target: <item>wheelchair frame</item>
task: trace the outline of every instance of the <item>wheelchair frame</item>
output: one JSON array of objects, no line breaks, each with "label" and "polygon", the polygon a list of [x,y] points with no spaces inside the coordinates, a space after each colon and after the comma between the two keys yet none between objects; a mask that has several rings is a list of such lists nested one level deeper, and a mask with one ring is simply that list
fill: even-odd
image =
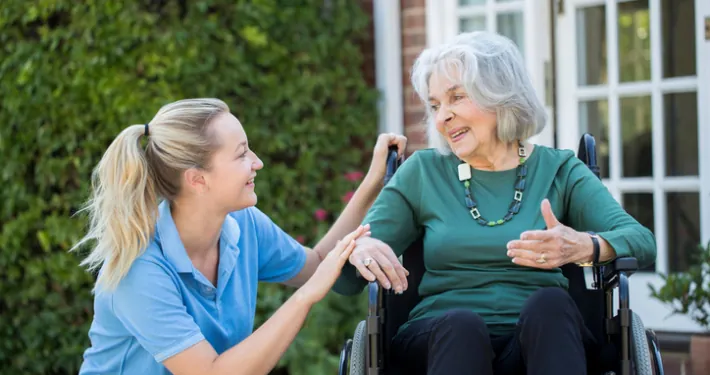
[{"label": "wheelchair frame", "polygon": [[[587,287],[583,269],[575,264],[569,264],[562,267],[563,273],[569,280],[569,291],[583,316],[587,326],[597,339],[606,338],[606,348],[610,344],[618,350],[613,356],[620,362],[612,371],[617,371],[621,375],[635,375],[632,353],[634,345],[631,329],[633,315],[629,305],[629,277],[638,270],[638,260],[632,257],[621,257],[606,265],[591,267],[593,282],[591,289]],[[407,249],[402,257],[403,265],[410,272],[409,289],[399,296],[390,290],[382,290],[376,281],[368,283],[368,311],[365,323],[367,339],[365,341],[365,375],[382,375],[395,373],[388,362],[387,354],[390,350],[390,343],[399,328],[408,318],[408,314],[421,298],[418,294],[418,286],[424,273],[421,237]],[[581,136],[577,157],[583,161],[597,177],[601,179],[599,168],[596,161],[596,148],[594,136],[587,133]],[[656,375],[663,374],[662,360],[655,335],[651,330],[645,329],[646,337]],[[353,339],[347,339],[341,351],[339,371],[339,375],[347,375]],[[394,174],[400,163],[397,157],[396,148],[390,148],[387,164],[387,170],[384,183],[387,184]],[[614,289],[618,288],[618,314],[614,315],[613,307]],[[599,369],[606,373],[610,368]]]}]

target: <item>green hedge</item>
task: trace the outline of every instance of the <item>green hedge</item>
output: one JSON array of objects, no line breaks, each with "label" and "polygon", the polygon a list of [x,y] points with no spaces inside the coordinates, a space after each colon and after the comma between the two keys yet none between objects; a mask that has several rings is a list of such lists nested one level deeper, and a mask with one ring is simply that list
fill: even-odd
[{"label": "green hedge", "polygon": [[[0,374],[76,374],[88,341],[87,333],[92,315],[92,276],[78,267],[79,256],[66,250],[81,236],[87,218],[73,215],[87,197],[90,172],[113,137],[127,125],[148,121],[161,105],[182,97],[222,97],[243,122],[253,147],[266,163],[259,180],[260,207],[287,231],[311,245],[343,207],[342,197],[356,185],[342,174],[363,169],[368,164],[376,133],[376,92],[364,82],[359,44],[369,23],[357,0],[261,0],[143,1],[3,0],[0,9],[0,106],[0,158],[3,164],[0,175],[0,296]],[[334,374],[342,339],[352,332],[357,319],[364,313],[363,299],[330,296],[313,310],[306,326],[275,372],[281,374]],[[260,325],[292,292],[279,286],[261,286],[257,321]],[[316,223],[312,214],[319,208],[331,213],[325,222]]]}]

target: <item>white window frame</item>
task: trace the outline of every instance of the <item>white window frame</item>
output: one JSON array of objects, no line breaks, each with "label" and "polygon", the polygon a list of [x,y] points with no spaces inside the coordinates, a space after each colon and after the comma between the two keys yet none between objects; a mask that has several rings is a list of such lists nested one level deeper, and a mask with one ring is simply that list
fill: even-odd
[{"label": "white window frame", "polygon": [[[566,0],[563,14],[556,17],[556,66],[558,109],[557,114],[558,132],[558,147],[576,150],[580,135],[578,112],[578,102],[583,99],[595,99],[608,100],[609,116],[607,123],[609,127],[610,175],[604,182],[614,197],[620,202],[623,193],[645,192],[654,193],[654,223],[658,252],[656,263],[657,272],[668,273],[667,227],[667,209],[665,192],[698,191],[700,200],[701,242],[706,245],[710,239],[710,126],[710,42],[704,39],[704,18],[710,16],[710,3],[705,0],[695,0],[696,48],[696,76],[667,79],[662,79],[661,63],[651,64],[651,81],[628,83],[618,83],[618,33],[616,0]],[[693,91],[697,93],[698,119],[699,123],[698,136],[699,169],[697,177],[665,177],[663,93]],[[619,98],[650,94],[652,111],[653,177],[639,178],[621,178],[621,132]],[[577,31],[575,15],[577,7],[606,5],[606,30],[608,84],[581,88],[577,87],[577,67],[581,62],[577,61],[576,46]],[[649,297],[648,283],[659,287],[663,282],[657,274],[637,273],[631,279],[632,308],[641,314],[645,324],[654,329],[693,332],[699,332],[701,328],[685,316],[673,316],[667,319],[670,309]],[[649,0],[652,61],[662,61],[660,25],[661,21],[661,0]]]}]

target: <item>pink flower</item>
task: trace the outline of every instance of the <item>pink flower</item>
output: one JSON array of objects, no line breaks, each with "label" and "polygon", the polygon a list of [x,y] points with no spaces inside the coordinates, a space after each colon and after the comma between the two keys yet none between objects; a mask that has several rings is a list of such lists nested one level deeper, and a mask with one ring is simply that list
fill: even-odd
[{"label": "pink flower", "polygon": [[351,171],[353,172],[349,172],[344,175],[345,179],[351,182],[356,182],[362,179],[364,175],[364,173],[360,171]]},{"label": "pink flower", "polygon": [[296,237],[297,242],[298,242],[303,245],[305,241],[305,240],[304,236],[300,235]]},{"label": "pink flower", "polygon": [[323,209],[317,209],[314,214],[315,219],[318,221],[325,221],[328,215],[327,211]]},{"label": "pink flower", "polygon": [[354,192],[352,191],[348,192],[342,197],[343,204],[344,203],[348,203],[352,198],[354,194]]}]

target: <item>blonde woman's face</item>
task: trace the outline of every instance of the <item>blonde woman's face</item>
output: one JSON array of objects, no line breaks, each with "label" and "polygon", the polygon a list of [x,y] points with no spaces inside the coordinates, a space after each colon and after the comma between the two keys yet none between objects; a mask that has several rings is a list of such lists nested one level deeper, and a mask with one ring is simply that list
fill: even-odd
[{"label": "blonde woman's face", "polygon": [[458,81],[453,81],[444,75],[433,73],[429,81],[429,105],[434,117],[437,131],[443,136],[456,156],[464,159],[474,154],[480,145],[495,140],[497,118],[496,113],[483,110],[470,99],[463,86]]},{"label": "blonde woman's face", "polygon": [[255,179],[258,170],[263,169],[263,163],[250,148],[246,134],[238,119],[230,113],[224,113],[214,118],[211,127],[213,134],[221,145],[213,156],[210,170],[205,175],[206,182],[209,190],[210,197],[218,207],[225,208],[230,212],[256,205],[257,201],[257,196],[255,192]]}]

